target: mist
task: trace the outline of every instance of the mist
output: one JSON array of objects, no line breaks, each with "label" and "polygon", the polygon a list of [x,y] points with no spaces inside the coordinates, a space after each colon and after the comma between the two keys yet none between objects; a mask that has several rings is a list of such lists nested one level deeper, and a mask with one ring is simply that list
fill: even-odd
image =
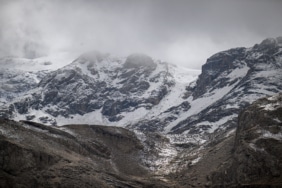
[{"label": "mist", "polygon": [[132,53],[144,53],[158,59],[190,68],[200,69],[208,57],[220,51],[235,47],[250,47],[266,38],[281,36],[282,26],[282,1],[276,0],[261,1],[257,0],[241,0],[237,1],[225,0],[212,0],[208,1],[202,0],[187,1],[183,0],[147,0],[143,1],[125,0],[67,0],[58,1],[54,0],[0,0],[0,57],[7,56],[15,56],[29,58],[34,58],[64,52],[68,53],[75,58],[82,53],[95,50],[120,56],[126,56]]}]

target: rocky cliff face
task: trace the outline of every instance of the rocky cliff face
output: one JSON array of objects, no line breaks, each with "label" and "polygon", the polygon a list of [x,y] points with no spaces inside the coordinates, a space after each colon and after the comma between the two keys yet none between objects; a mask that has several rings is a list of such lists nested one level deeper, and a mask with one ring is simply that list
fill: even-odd
[{"label": "rocky cliff face", "polygon": [[212,179],[214,185],[239,186],[237,185],[249,187],[269,186],[278,187],[282,185],[282,142],[281,144],[282,136],[282,94],[280,94],[272,97],[260,99],[241,112],[238,119],[238,126],[235,139],[234,150],[232,154],[232,158],[226,163],[221,166],[218,171],[213,174]]}]

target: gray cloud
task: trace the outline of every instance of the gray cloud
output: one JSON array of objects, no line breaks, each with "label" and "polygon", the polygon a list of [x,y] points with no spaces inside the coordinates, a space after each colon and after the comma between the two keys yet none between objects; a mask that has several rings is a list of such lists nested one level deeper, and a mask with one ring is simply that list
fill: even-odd
[{"label": "gray cloud", "polygon": [[135,52],[141,52],[163,60],[193,68],[199,68],[209,56],[218,51],[240,46],[250,46],[268,37],[275,37],[281,35],[282,27],[282,1],[276,0],[241,0],[237,1],[227,0],[146,0],[142,1],[132,0],[102,0],[98,1],[84,0],[51,0],[47,1],[33,0],[1,0],[0,5],[0,56],[13,55],[31,57],[64,51],[67,51],[75,55],[91,50],[97,50],[125,56]]}]

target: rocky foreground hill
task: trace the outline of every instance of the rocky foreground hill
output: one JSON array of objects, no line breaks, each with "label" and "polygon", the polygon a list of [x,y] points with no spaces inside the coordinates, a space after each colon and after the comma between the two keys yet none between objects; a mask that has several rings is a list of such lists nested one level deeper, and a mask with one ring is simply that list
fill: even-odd
[{"label": "rocky foreground hill", "polygon": [[1,154],[0,187],[64,187],[149,187],[153,185],[155,187],[169,187],[169,185],[153,177],[151,173],[140,161],[142,155],[145,155],[142,144],[137,138],[134,133],[122,128],[97,126],[93,125],[69,125],[56,128],[32,122],[18,122],[2,119],[0,122],[1,126],[0,129],[1,135],[0,142]]},{"label": "rocky foreground hill", "polygon": [[[236,132],[232,132],[220,139],[207,142],[200,147],[194,146],[181,146],[176,143],[172,144],[162,135],[155,133],[142,134],[138,132],[132,132],[123,128],[93,125],[67,125],[59,127],[52,127],[28,121],[17,122],[5,119],[0,119],[0,187],[225,187],[277,187],[282,186],[282,94],[264,98],[257,101],[240,113]],[[174,151],[173,147],[177,151],[173,158],[169,159],[169,152]]]},{"label": "rocky foreground hill", "polygon": [[211,177],[215,185],[239,185],[250,186],[265,186],[270,185],[278,187],[282,185],[282,93],[278,95],[261,99],[255,102],[250,106],[241,112],[238,118],[238,124],[231,158],[218,169],[219,172],[214,173]]}]

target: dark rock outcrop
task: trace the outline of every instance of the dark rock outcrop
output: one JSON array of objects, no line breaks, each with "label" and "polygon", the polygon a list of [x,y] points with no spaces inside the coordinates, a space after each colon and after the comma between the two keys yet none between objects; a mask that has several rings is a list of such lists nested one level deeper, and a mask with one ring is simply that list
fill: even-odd
[{"label": "dark rock outcrop", "polygon": [[236,60],[238,61],[242,59],[245,55],[245,48],[234,48],[236,49],[231,49],[227,51],[221,52],[214,55],[207,59],[207,61],[202,67],[202,73],[199,77],[196,83],[196,87],[193,91],[193,98],[195,99],[201,96],[207,92],[212,86],[218,85],[218,87],[223,87],[219,85],[217,84],[222,82],[223,86],[225,86],[226,85],[228,80],[223,80],[227,78],[222,77],[222,79],[218,80],[217,78],[224,72],[230,72],[236,68],[237,68],[237,65],[233,62]]},{"label": "dark rock outcrop", "polygon": [[217,172],[213,173],[212,178],[213,185],[216,186],[225,185],[229,187],[235,187],[239,186],[248,187],[280,187],[282,184],[282,139],[282,94],[280,94],[275,96],[261,99],[253,103],[252,105],[241,112],[238,119],[238,126],[236,134],[234,147],[232,156],[232,160],[231,160],[220,167]]}]

